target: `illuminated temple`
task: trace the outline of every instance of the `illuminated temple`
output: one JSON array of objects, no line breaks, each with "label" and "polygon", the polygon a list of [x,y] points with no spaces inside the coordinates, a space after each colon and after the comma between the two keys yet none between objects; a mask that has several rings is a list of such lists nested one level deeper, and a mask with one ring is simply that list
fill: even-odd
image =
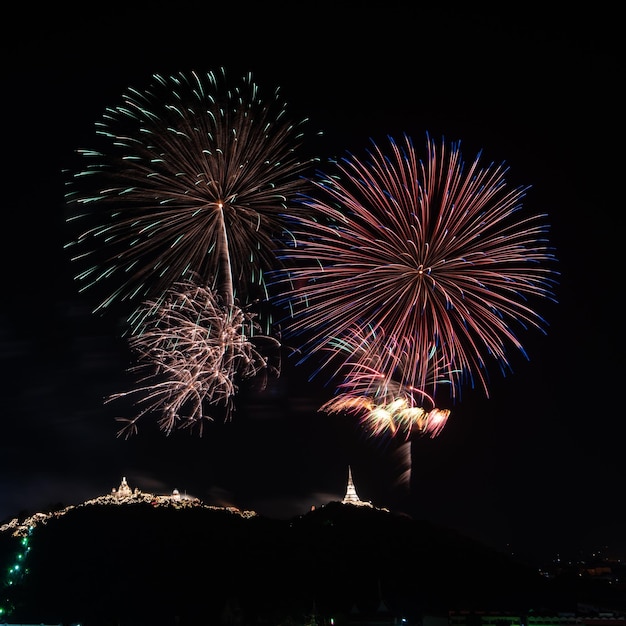
[{"label": "illuminated temple", "polygon": [[348,466],[348,480],[346,492],[344,497],[342,501],[343,504],[350,504],[358,506],[367,506],[372,507],[373,505],[369,502],[362,501],[359,497],[357,493],[353,482],[351,470],[350,466]]},{"label": "illuminated temple", "polygon": [[[201,500],[196,497],[180,493],[178,489],[174,489],[171,494],[161,495],[144,492],[137,488],[131,488],[125,476],[123,476],[118,488],[114,488],[107,494],[86,501],[77,505],[69,505],[61,509],[47,512],[37,512],[22,519],[14,518],[7,523],[0,525],[0,532],[9,531],[15,536],[26,537],[40,523],[45,524],[48,519],[61,517],[73,509],[91,505],[121,505],[139,503],[148,503],[153,506],[168,506],[177,508],[198,507],[215,510],[225,510],[245,518],[257,516],[255,511],[241,510],[232,506],[220,506],[204,504]],[[345,495],[341,503],[348,505],[369,507],[387,511],[385,508],[375,507],[372,503],[361,500],[358,495],[352,477],[351,467],[348,465],[348,479]],[[312,511],[317,507],[313,506]]]},{"label": "illuminated temple", "polygon": [[[133,492],[129,486],[126,477],[123,477],[117,492],[115,488],[112,491],[112,495],[118,498],[130,497],[134,495]],[[139,493],[138,489],[135,490],[135,496]]]},{"label": "illuminated temple", "polygon": [[133,491],[128,484],[126,477],[122,477],[122,480],[117,490],[113,487],[111,495],[115,500],[124,500],[131,498],[141,499],[147,495],[153,498],[168,499],[179,502],[183,500],[196,500],[198,499],[185,495],[181,496],[180,492],[176,489],[169,495],[154,496],[153,494],[145,494],[136,487]]}]

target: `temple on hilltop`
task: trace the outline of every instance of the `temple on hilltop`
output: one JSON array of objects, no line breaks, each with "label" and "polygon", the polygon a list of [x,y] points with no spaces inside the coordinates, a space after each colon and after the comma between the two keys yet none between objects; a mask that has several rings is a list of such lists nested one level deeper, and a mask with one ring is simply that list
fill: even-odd
[{"label": "temple on hilltop", "polygon": [[[112,492],[112,496],[117,499],[120,500],[133,497],[138,498],[145,496],[150,496],[154,494],[145,494],[136,487],[133,491],[128,484],[126,477],[122,477],[122,480],[117,490],[113,487]],[[162,499],[167,498],[174,501],[189,500],[194,500],[195,498],[185,495],[182,497],[178,489],[174,489],[171,495],[167,496],[162,495],[160,496],[154,496]]]},{"label": "temple on hilltop", "polygon": [[112,491],[112,494],[118,498],[122,498],[131,497],[133,493],[129,485],[128,485],[126,477],[123,477],[119,487],[116,491],[115,487]]},{"label": "temple on hilltop", "polygon": [[348,480],[346,492],[341,504],[349,504],[359,506],[367,506],[372,507],[371,502],[366,502],[361,500],[358,495],[355,488],[352,477],[351,468],[352,467],[348,466]]}]

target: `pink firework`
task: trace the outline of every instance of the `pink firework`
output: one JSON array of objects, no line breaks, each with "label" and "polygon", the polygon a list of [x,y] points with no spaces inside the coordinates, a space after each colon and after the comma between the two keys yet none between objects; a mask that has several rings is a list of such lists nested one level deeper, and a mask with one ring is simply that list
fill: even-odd
[{"label": "pink firework", "polygon": [[[374,143],[365,160],[350,156],[336,163],[332,175],[320,174],[312,181],[314,192],[301,200],[311,215],[295,218],[293,247],[288,250],[292,270],[278,279],[286,285],[282,303],[288,303],[292,312],[287,334],[301,337],[305,359],[325,351],[335,351],[352,369],[339,390],[343,394],[369,397],[376,404],[377,384],[371,383],[369,393],[352,393],[362,385],[357,372],[366,370],[370,354],[377,354],[377,370],[404,390],[434,398],[444,379],[453,400],[463,384],[478,382],[488,396],[487,366],[491,360],[508,368],[507,347],[524,351],[515,329],[532,327],[543,330],[544,321],[531,305],[531,299],[552,298],[555,273],[550,265],[555,259],[546,239],[545,215],[525,216],[521,208],[526,189],[507,186],[504,166],[481,166],[480,155],[468,166],[463,161],[459,144],[438,145],[428,137],[426,161],[419,160],[409,136],[400,144],[390,138],[388,154]],[[368,351],[351,354],[340,347],[353,344],[350,338],[356,327],[367,334]],[[433,376],[433,354],[438,365]]]}]

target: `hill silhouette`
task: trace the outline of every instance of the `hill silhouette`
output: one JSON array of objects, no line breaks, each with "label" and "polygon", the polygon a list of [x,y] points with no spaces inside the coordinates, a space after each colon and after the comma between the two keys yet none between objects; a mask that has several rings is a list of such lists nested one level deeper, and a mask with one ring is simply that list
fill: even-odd
[{"label": "hill silhouette", "polygon": [[[368,615],[383,611],[416,623],[419,615],[457,610],[525,610],[548,606],[555,596],[546,579],[530,567],[445,528],[385,510],[334,502],[288,521],[241,514],[238,510],[196,507],[155,506],[144,502],[114,506],[96,504],[74,508],[61,517],[53,517],[33,531],[26,565],[29,572],[9,591],[14,607],[11,622],[144,626],[202,624],[303,624],[307,615],[332,616],[336,625],[348,623],[350,614]],[[0,533],[0,558],[3,565],[16,539],[7,533]]]}]

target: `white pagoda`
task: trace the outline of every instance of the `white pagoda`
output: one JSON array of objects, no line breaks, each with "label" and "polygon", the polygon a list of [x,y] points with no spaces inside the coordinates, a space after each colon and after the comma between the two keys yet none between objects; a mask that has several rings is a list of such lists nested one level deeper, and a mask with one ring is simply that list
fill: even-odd
[{"label": "white pagoda", "polygon": [[351,468],[352,467],[348,466],[348,480],[346,492],[341,504],[349,504],[359,506],[367,506],[372,507],[373,505],[369,502],[365,502],[360,499],[356,491],[353,481],[351,472]]}]

